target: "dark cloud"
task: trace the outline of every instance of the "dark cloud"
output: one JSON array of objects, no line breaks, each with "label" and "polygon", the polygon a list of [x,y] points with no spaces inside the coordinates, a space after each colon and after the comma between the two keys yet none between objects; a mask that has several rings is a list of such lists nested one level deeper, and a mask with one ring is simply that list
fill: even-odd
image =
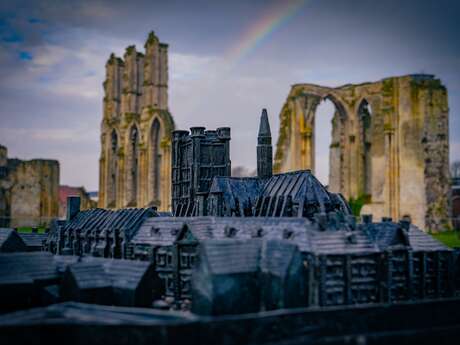
[{"label": "dark cloud", "polygon": [[[300,82],[311,82],[334,86],[346,83],[378,80],[388,76],[422,72],[436,74],[449,89],[452,158],[460,159],[460,74],[460,56],[458,16],[460,5],[458,1],[398,0],[373,1],[363,0],[337,0],[305,1],[305,5],[288,21],[269,34],[260,45],[237,63],[228,60],[228,51],[240,43],[249,27],[262,18],[275,3],[287,3],[281,0],[229,1],[192,0],[175,1],[103,1],[17,0],[0,2],[0,142],[8,145],[12,154],[27,157],[41,156],[61,159],[62,183],[86,185],[90,189],[97,188],[97,159],[99,152],[98,130],[102,115],[102,86],[105,62],[111,52],[122,55],[125,47],[134,43],[141,48],[149,30],[155,30],[161,40],[170,44],[170,107],[179,127],[203,124],[209,127],[228,125],[232,127],[232,158],[234,164],[254,168],[255,153],[246,148],[254,146],[258,118],[261,107],[268,107],[275,137],[278,129],[278,114],[291,85]],[[318,152],[319,157],[327,157],[327,145]],[[83,173],[79,166],[87,167]]]}]

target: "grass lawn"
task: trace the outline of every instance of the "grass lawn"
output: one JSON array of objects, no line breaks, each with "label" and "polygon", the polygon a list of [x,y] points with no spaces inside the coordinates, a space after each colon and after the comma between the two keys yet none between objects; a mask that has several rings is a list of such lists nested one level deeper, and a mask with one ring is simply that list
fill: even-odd
[{"label": "grass lawn", "polygon": [[459,232],[451,231],[447,231],[449,232],[444,232],[440,233],[432,234],[432,236],[446,245],[450,247],[460,247],[460,234]]},{"label": "grass lawn", "polygon": [[[18,230],[18,232],[23,233],[32,233],[32,227],[19,227]],[[38,229],[38,233],[45,233],[45,228],[43,227],[39,227]]]}]

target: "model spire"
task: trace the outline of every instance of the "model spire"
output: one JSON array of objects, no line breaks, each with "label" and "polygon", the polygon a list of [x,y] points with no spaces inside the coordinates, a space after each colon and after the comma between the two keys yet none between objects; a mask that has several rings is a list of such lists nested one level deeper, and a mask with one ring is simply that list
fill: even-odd
[{"label": "model spire", "polygon": [[262,111],[259,128],[258,138],[257,153],[257,174],[259,178],[270,178],[272,175],[272,162],[273,156],[272,151],[271,132],[268,117],[267,110],[264,108]]}]

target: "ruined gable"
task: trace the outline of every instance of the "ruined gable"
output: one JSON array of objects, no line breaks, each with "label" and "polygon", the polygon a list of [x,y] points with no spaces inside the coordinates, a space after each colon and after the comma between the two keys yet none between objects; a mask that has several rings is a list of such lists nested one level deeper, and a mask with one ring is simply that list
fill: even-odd
[{"label": "ruined gable", "polygon": [[448,215],[449,176],[448,165],[448,114],[447,91],[440,80],[431,75],[420,74],[387,78],[373,83],[349,84],[334,88],[310,84],[297,84],[293,86],[280,114],[280,130],[274,162],[275,173],[310,168],[314,173],[315,163],[314,151],[315,140],[314,125],[316,108],[323,99],[330,99],[335,106],[330,153],[329,191],[342,193],[347,198],[362,199],[366,203],[361,213],[369,213],[378,218],[385,216],[398,219],[404,216],[410,216],[415,224],[427,230],[441,231],[449,228]]}]

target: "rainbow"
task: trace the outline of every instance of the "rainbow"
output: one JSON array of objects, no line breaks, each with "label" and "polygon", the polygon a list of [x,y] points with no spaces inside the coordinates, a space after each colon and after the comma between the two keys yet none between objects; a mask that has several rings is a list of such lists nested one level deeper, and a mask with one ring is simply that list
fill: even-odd
[{"label": "rainbow", "polygon": [[246,31],[239,40],[237,44],[231,47],[226,55],[226,60],[232,65],[236,64],[248,55],[258,47],[275,31],[291,19],[306,2],[306,0],[292,0],[288,1],[278,1],[273,7],[269,8],[265,14],[251,26]]}]

